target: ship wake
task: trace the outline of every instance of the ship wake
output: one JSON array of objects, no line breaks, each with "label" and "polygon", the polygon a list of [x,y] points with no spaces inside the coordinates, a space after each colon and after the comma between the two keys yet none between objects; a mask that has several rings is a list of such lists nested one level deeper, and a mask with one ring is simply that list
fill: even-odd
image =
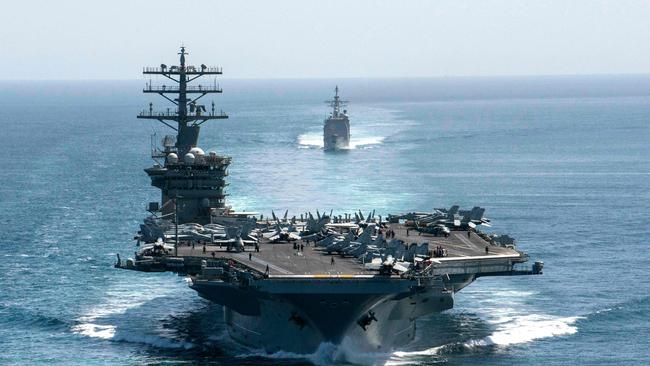
[{"label": "ship wake", "polygon": [[489,322],[496,324],[496,329],[489,335],[484,337],[446,344],[422,350],[394,352],[385,365],[411,365],[418,364],[425,360],[430,361],[445,361],[447,356],[466,353],[497,352],[508,347],[531,342],[542,339],[575,334],[579,331],[576,322],[582,317],[559,317],[540,314],[512,316],[505,316]]},{"label": "ship wake", "polygon": [[[306,133],[298,136],[298,143],[300,148],[307,149],[322,149],[324,145],[322,133]],[[367,148],[382,144],[386,137],[382,136],[367,136],[362,138],[356,138],[352,137],[350,140],[349,146],[346,150],[360,149]]]},{"label": "ship wake", "polygon": [[[172,289],[144,283],[136,284],[123,283],[114,285],[106,292],[103,302],[90,307],[80,316],[75,319],[75,324],[71,326],[71,331],[76,334],[87,337],[118,342],[143,344],[159,348],[174,349],[189,349],[195,347],[193,343],[167,337],[158,334],[139,331],[138,324],[139,319],[142,319],[144,314],[140,314],[154,300],[167,296],[172,293]],[[133,315],[128,312],[134,312],[139,314]],[[156,308],[150,310],[155,312]]]},{"label": "ship wake", "polygon": [[373,365],[383,365],[391,358],[391,353],[371,352],[361,352],[350,344],[352,343],[345,340],[339,346],[331,343],[322,343],[315,352],[308,354],[303,354],[280,351],[273,353],[267,353],[262,350],[254,350],[249,353],[236,356],[239,358],[259,358],[285,360],[305,360],[317,366],[322,366],[348,364],[368,366]]},{"label": "ship wake", "polygon": [[456,354],[490,352],[497,352],[510,346],[527,343],[541,339],[574,334],[578,331],[575,323],[581,317],[556,317],[538,314],[530,315],[507,317],[500,319],[501,323],[497,326],[496,330],[486,337],[451,343],[422,350],[398,351],[390,353],[380,352],[361,352],[344,341],[340,346],[329,343],[324,343],[312,354],[300,354],[281,351],[269,354],[261,350],[253,350],[246,354],[239,355],[238,358],[260,358],[289,360],[294,359],[306,360],[319,366],[342,364],[350,364],[367,366],[376,365],[418,365],[424,362],[431,363],[446,362],[448,357]]}]

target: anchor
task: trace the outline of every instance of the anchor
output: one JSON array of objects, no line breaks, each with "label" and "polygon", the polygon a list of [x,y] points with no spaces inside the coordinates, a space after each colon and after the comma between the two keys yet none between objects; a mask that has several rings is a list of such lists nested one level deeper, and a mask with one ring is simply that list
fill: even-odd
[{"label": "anchor", "polygon": [[368,313],[361,317],[357,322],[358,325],[365,331],[367,331],[367,327],[373,322],[371,321],[378,321],[373,311],[368,311]]},{"label": "anchor", "polygon": [[291,315],[288,320],[291,321],[293,321],[296,325],[300,326],[299,327],[301,331],[307,324],[306,320],[298,315],[296,311],[292,311]]}]

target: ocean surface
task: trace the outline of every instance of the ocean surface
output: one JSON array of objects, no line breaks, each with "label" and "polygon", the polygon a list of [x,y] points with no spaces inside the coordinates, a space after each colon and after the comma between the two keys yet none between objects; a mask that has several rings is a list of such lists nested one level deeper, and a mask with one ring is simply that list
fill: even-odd
[{"label": "ocean surface", "polygon": [[[324,344],[313,355],[269,354],[233,343],[225,332],[221,308],[198,297],[182,277],[167,273],[148,274],[113,269],[117,252],[126,257],[136,249],[133,237],[145,215],[146,203],[160,198],[142,169],[150,165],[150,134],[160,140],[168,131],[162,125],[134,118],[150,101],[164,109],[161,99],[140,94],[143,81],[52,81],[0,82],[0,145],[4,157],[0,173],[0,364],[97,365],[173,365],[182,364],[247,365],[360,364],[365,365],[650,364],[650,76],[606,76],[592,77],[293,80],[221,80],[224,94],[216,99],[217,106],[230,114],[230,119],[205,123],[199,146],[231,156],[229,201],[236,209],[298,213],[307,210],[344,212],[376,210],[384,214],[452,206],[483,206],[495,225],[488,230],[515,236],[520,249],[545,263],[544,276],[482,278],[456,295],[455,309],[418,319],[416,342],[394,353],[362,354],[351,349]],[[321,128],[329,108],[324,104],[337,84],[349,105],[353,148],[333,155],[322,151]]]}]

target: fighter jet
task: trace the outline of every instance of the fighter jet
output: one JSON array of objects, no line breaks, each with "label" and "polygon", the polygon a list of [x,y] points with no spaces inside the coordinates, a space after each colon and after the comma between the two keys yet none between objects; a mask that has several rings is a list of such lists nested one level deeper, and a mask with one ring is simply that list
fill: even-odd
[{"label": "fighter jet", "polygon": [[341,255],[344,256],[358,257],[363,255],[364,254],[365,254],[368,249],[368,245],[364,243],[362,244],[353,244],[342,250]]},{"label": "fighter jet", "polygon": [[334,252],[340,253],[342,250],[350,245],[354,237],[354,233],[350,231],[344,239],[333,243],[327,246],[325,250],[326,250],[328,254],[330,254]]},{"label": "fighter jet", "polygon": [[358,238],[349,243],[349,245],[342,247],[338,251],[342,256],[349,255],[354,255],[349,253],[358,253],[356,256],[363,254],[366,250],[368,245],[372,242],[372,235],[375,230],[375,224],[371,224],[366,227]]},{"label": "fighter jet", "polygon": [[[485,209],[478,207],[474,207],[470,210],[459,210],[459,206],[455,205],[448,209],[438,208],[431,213],[421,212],[415,212],[399,215],[389,215],[389,221],[394,222],[404,219],[407,226],[414,226],[422,228],[424,232],[435,233],[441,229],[434,229],[437,227],[444,227],[460,229],[474,228],[479,225],[490,226],[490,220],[483,216]],[[438,233],[444,234],[443,231]]]},{"label": "fighter jet", "polygon": [[288,210],[286,210],[282,219],[278,218],[275,214],[273,210],[272,211],[272,217],[274,222],[277,223],[286,223],[288,222],[287,217],[288,219]]},{"label": "fighter jet", "polygon": [[258,242],[257,238],[250,235],[252,229],[255,223],[247,223],[241,227],[229,227],[225,229],[225,237],[220,238],[211,240],[214,243],[220,245],[224,245],[228,247],[232,246],[245,245],[256,245]]},{"label": "fighter jet", "polygon": [[415,229],[419,232],[432,234],[436,236],[448,236],[450,233],[450,229],[446,225],[439,223],[429,223],[422,225],[416,221],[415,224]]},{"label": "fighter jet", "polygon": [[315,246],[318,247],[325,247],[325,248],[334,243],[334,242],[337,238],[337,235],[332,234],[332,235],[327,236],[315,242]]},{"label": "fighter jet", "polygon": [[361,234],[354,242],[362,244],[369,244],[372,240],[372,234],[374,233],[375,229],[375,224],[369,224],[363,231]]},{"label": "fighter jet", "polygon": [[310,212],[306,223],[304,232],[301,234],[307,235],[320,232],[330,223],[330,219],[327,215],[322,217],[318,213],[318,220],[314,219]]},{"label": "fighter jet", "polygon": [[301,239],[300,235],[296,231],[294,226],[290,224],[288,227],[281,227],[277,222],[274,230],[261,234],[272,243],[287,242],[299,240]]}]

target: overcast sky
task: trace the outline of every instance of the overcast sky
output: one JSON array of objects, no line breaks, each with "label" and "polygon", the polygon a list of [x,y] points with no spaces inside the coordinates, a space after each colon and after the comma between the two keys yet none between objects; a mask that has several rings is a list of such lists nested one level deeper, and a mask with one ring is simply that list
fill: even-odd
[{"label": "overcast sky", "polygon": [[142,65],[174,64],[178,47],[182,42],[189,48],[191,63],[223,66],[226,76],[238,78],[416,77],[421,76],[496,75],[600,74],[650,73],[650,1],[590,1],[572,0],[550,1],[440,1],[358,1],[307,1],[183,1],[61,0],[55,1],[5,0],[0,9],[0,79],[139,79]]}]

